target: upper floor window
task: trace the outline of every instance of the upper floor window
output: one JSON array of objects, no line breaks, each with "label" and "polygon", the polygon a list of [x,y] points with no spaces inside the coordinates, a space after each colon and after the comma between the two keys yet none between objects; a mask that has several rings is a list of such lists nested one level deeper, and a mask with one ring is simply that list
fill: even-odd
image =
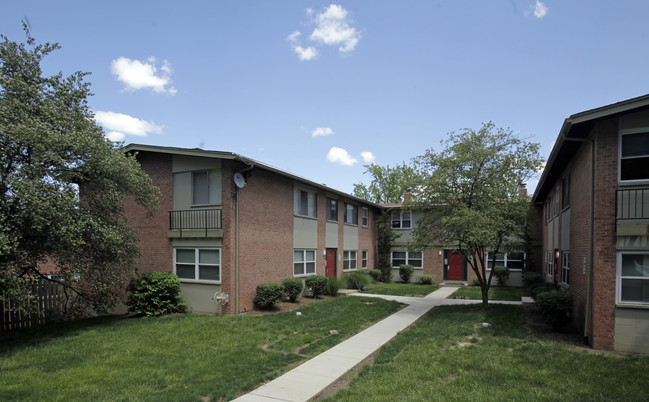
[{"label": "upper floor window", "polygon": [[392,228],[397,229],[407,229],[411,228],[411,212],[407,211],[392,212]]},{"label": "upper floor window", "polygon": [[305,190],[295,189],[294,192],[294,213],[298,215],[316,218],[316,194]]},{"label": "upper floor window", "polygon": [[619,171],[619,175],[620,181],[640,181],[649,180],[649,133],[646,129],[645,132],[632,132],[620,134]]},{"label": "upper floor window", "polygon": [[358,207],[354,205],[349,204],[345,204],[345,213],[344,222],[347,223],[357,225],[358,223]]},{"label": "upper floor window", "polygon": [[649,253],[645,251],[641,252],[622,252],[618,253],[617,286],[617,300],[622,303],[645,304],[649,304]]},{"label": "upper floor window", "polygon": [[363,207],[362,210],[362,225],[363,227],[367,227],[369,223],[369,212],[368,208]]},{"label": "upper floor window", "polygon": [[327,220],[337,222],[338,220],[338,201],[334,199],[328,198],[327,199]]},{"label": "upper floor window", "polygon": [[554,216],[560,215],[559,214],[560,210],[560,194],[561,194],[560,190],[560,186],[558,186],[555,188],[554,207]]},{"label": "upper floor window", "polygon": [[562,199],[562,208],[566,208],[570,206],[570,176],[568,176],[562,180],[562,192],[563,190]]}]

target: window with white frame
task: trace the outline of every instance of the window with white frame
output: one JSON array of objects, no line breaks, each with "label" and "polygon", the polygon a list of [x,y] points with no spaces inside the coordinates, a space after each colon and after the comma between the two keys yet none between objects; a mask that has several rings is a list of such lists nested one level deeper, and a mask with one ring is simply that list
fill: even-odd
[{"label": "window with white frame", "polygon": [[645,251],[641,252],[618,252],[617,287],[618,302],[622,303],[643,304],[649,305],[649,252]]},{"label": "window with white frame", "polygon": [[297,215],[316,218],[316,195],[315,193],[299,189],[294,189],[294,211],[295,215]]},{"label": "window with white frame", "polygon": [[368,264],[368,252],[367,250],[363,250],[362,253],[362,268],[367,268]]},{"label": "window with white frame", "polygon": [[299,276],[315,274],[316,262],[316,250],[308,250],[294,250],[294,276]]},{"label": "window with white frame", "polygon": [[408,211],[393,211],[392,214],[392,229],[407,229],[411,228],[411,213]]},{"label": "window with white frame", "polygon": [[[511,253],[499,254],[496,255],[495,266],[502,266],[506,267],[510,270],[520,270],[524,269],[525,263],[525,253],[517,252],[509,252]],[[488,270],[493,268],[493,254],[487,253],[486,257]]]},{"label": "window with white frame", "polygon": [[357,269],[357,251],[353,250],[343,251],[343,269],[344,271]]},{"label": "window with white frame", "polygon": [[423,256],[422,252],[414,252],[403,250],[393,250],[391,253],[392,268],[398,268],[402,265],[406,264],[411,265],[416,269],[423,269]]},{"label": "window with white frame", "polygon": [[619,179],[623,182],[630,182],[645,181],[649,180],[649,128],[635,130],[625,130],[620,132],[619,159]]},{"label": "window with white frame", "polygon": [[348,224],[358,225],[358,207],[354,205],[345,203],[345,211],[344,222]]},{"label": "window with white frame", "polygon": [[176,275],[182,281],[196,281],[221,282],[221,250],[217,248],[213,249],[205,248],[174,248],[174,270]]},{"label": "window with white frame", "polygon": [[551,276],[553,275],[553,251],[549,249],[546,253],[546,275]]},{"label": "window with white frame", "polygon": [[563,190],[562,199],[562,208],[564,209],[570,206],[570,177],[569,175],[563,179],[562,180],[562,192]]},{"label": "window with white frame", "polygon": [[565,284],[569,284],[570,262],[570,253],[564,251],[562,254],[561,278],[561,282]]},{"label": "window with white frame", "polygon": [[369,221],[369,212],[368,208],[364,207],[362,209],[362,226],[364,227],[368,227]]},{"label": "window with white frame", "polygon": [[338,201],[335,199],[327,198],[327,220],[330,221],[337,222],[338,220]]},{"label": "window with white frame", "polygon": [[560,190],[560,186],[558,186],[555,188],[554,207],[554,216],[558,216],[560,211],[560,194],[561,194]]}]

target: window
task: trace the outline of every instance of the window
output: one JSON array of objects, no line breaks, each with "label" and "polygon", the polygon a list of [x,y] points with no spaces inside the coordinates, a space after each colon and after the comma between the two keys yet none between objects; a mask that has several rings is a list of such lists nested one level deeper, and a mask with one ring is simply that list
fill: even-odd
[{"label": "window", "polygon": [[401,211],[397,212],[392,212],[392,229],[407,229],[411,228],[411,213],[408,211]]},{"label": "window", "polygon": [[362,268],[367,268],[368,264],[368,252],[367,250],[363,250],[362,253]]},{"label": "window", "polygon": [[558,216],[560,211],[560,188],[558,185],[555,189],[554,208],[554,216]]},{"label": "window", "polygon": [[294,250],[294,276],[298,276],[315,274],[316,260],[316,250]]},{"label": "window", "polygon": [[407,264],[412,265],[416,269],[423,269],[423,256],[422,252],[414,252],[397,250],[393,250],[391,258],[393,268],[398,268],[402,265]]},{"label": "window", "polygon": [[568,252],[563,252],[562,257],[561,283],[569,284],[569,280],[570,264],[569,262],[570,258],[570,253]]},{"label": "window", "polygon": [[202,172],[192,172],[192,191],[193,195],[192,202],[194,205],[209,204],[209,175],[207,171]]},{"label": "window", "polygon": [[294,213],[297,215],[316,218],[316,194],[314,193],[298,189],[295,189],[294,194]]},{"label": "window", "polygon": [[562,188],[563,192],[562,201],[562,208],[564,209],[570,206],[570,176],[568,176],[562,180]]},{"label": "window", "polygon": [[553,274],[553,252],[549,249],[546,253],[546,275],[548,276],[552,276]]},{"label": "window", "polygon": [[[496,255],[496,266],[504,266],[512,270],[522,270],[525,265],[525,254],[518,252],[511,252],[513,253],[508,253]],[[493,265],[492,260],[493,256],[488,252],[486,257],[488,269],[492,269]]]},{"label": "window", "polygon": [[620,181],[634,181],[649,180],[649,133],[645,128],[644,132],[633,132],[621,133],[620,137],[619,166],[619,175]]},{"label": "window", "polygon": [[357,251],[344,251],[343,256],[343,269],[344,271],[351,270],[355,270],[357,267]]},{"label": "window", "polygon": [[649,252],[624,252],[618,253],[618,281],[617,285],[618,301],[622,303],[649,304]]},{"label": "window", "polygon": [[362,210],[362,226],[364,227],[368,227],[369,219],[369,212],[368,208],[363,207]]},{"label": "window", "polygon": [[347,223],[357,225],[358,223],[358,207],[354,205],[349,204],[345,204],[345,213],[344,222]]},{"label": "window", "polygon": [[180,280],[188,280],[218,282],[221,282],[221,254],[220,249],[179,248],[176,248],[174,265],[175,273]]},{"label": "window", "polygon": [[334,199],[328,198],[327,199],[327,220],[337,222],[338,220],[338,201]]}]

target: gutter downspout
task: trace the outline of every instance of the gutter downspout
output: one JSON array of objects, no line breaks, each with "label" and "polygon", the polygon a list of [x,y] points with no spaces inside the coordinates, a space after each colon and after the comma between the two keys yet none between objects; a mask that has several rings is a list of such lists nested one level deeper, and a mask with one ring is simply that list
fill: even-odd
[{"label": "gutter downspout", "polygon": [[[235,200],[235,313],[237,316],[240,312],[240,238],[240,227],[239,222],[240,218],[239,195],[240,188],[235,186],[234,198]],[[244,160],[241,161],[248,165],[248,167],[237,172],[240,173],[248,172],[254,168],[254,164],[248,162]]]},{"label": "gutter downspout", "polygon": [[591,320],[591,303],[593,288],[593,279],[594,265],[593,261],[594,251],[594,203],[595,190],[594,186],[595,182],[595,144],[594,140],[587,138],[567,138],[564,132],[563,137],[564,141],[584,142],[590,144],[591,152],[591,169],[590,210],[589,259],[588,275],[587,278],[587,292],[586,307],[584,327],[584,339],[590,346],[590,332],[589,328]]}]

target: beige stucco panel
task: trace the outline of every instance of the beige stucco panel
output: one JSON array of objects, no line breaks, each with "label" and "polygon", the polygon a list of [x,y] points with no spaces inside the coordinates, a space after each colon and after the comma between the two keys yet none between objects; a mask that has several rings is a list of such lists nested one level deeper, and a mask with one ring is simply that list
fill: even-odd
[{"label": "beige stucco panel", "polygon": [[332,222],[326,222],[326,248],[338,248],[338,232],[339,224]]},{"label": "beige stucco panel", "polygon": [[181,287],[182,295],[188,303],[191,308],[192,313],[215,314],[221,314],[221,306],[216,303],[215,304],[213,299],[216,292],[221,292],[221,285],[215,284],[181,283]]},{"label": "beige stucco panel", "polygon": [[358,250],[358,226],[350,225],[344,225],[344,235],[343,244],[344,250]]},{"label": "beige stucco panel", "polygon": [[614,349],[618,351],[642,353],[649,353],[649,342],[646,341],[649,339],[649,309],[631,308],[616,308],[615,313],[615,338]]},{"label": "beige stucco panel", "polygon": [[625,130],[639,128],[643,128],[647,127],[647,121],[649,121],[649,111],[645,110],[645,111],[638,112],[620,116],[619,121],[619,130]]},{"label": "beige stucco panel", "polygon": [[294,232],[293,230],[294,238],[294,248],[299,249],[317,249],[317,229],[318,221],[314,219],[304,218],[296,216],[294,218]]}]

